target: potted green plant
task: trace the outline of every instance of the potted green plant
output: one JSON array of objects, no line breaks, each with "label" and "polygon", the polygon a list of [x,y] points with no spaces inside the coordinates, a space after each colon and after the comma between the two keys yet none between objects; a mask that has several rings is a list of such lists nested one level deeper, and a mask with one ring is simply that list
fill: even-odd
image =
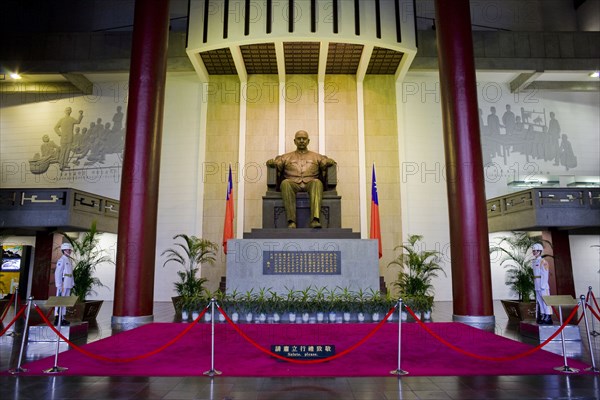
[{"label": "potted green plant", "polygon": [[[382,296],[382,310],[384,315],[388,313],[397,303],[398,299],[393,296],[390,290],[386,290],[385,295]],[[395,312],[388,317],[388,322],[389,322],[393,321],[394,317],[394,313],[395,314],[402,310],[395,310]]]},{"label": "potted green plant", "polygon": [[326,287],[315,287],[312,291],[311,306],[311,310],[315,313],[316,321],[320,323],[324,321],[325,317],[325,312],[327,311],[326,300]]},{"label": "potted green plant", "polygon": [[407,243],[397,246],[394,250],[401,250],[401,254],[387,265],[389,266],[396,266],[400,267],[397,278],[392,284],[398,289],[399,295],[405,305],[415,312],[415,314],[431,311],[433,305],[434,295],[434,288],[432,284],[432,279],[437,277],[440,271],[446,275],[440,264],[440,253],[435,250],[422,250],[419,248],[423,235],[408,235]]},{"label": "potted green plant", "polygon": [[327,289],[325,293],[325,302],[326,310],[328,313],[328,318],[331,323],[337,322],[337,312],[340,311],[340,304],[341,300],[338,291],[338,287],[331,289]]},{"label": "potted green plant", "polygon": [[73,266],[73,272],[74,286],[71,293],[78,298],[77,303],[74,307],[67,308],[66,318],[73,319],[84,321],[94,321],[103,303],[103,300],[90,300],[86,298],[92,294],[96,294],[95,287],[102,287],[104,286],[95,274],[97,266],[103,263],[111,263],[113,262],[103,249],[99,247],[100,236],[94,220],[91,225],[89,230],[81,233],[75,238],[61,232],[65,240],[69,242],[73,249],[71,255]]},{"label": "potted green plant", "polygon": [[[225,292],[220,289],[217,289],[216,291],[211,294],[210,299],[214,298],[217,304],[218,305],[222,307],[224,309],[226,309],[227,300],[227,296]],[[225,322],[225,317],[220,313],[216,307],[215,308],[215,315],[216,315],[219,322]]]},{"label": "potted green plant", "polygon": [[501,301],[510,321],[517,322],[526,319],[534,319],[536,306],[532,300],[534,293],[534,285],[533,270],[531,264],[533,259],[530,250],[534,243],[544,242],[549,244],[549,242],[536,237],[532,237],[526,232],[511,232],[511,234],[498,239],[498,241],[490,246],[490,255],[492,256],[496,253],[500,254],[499,264],[506,269],[505,284],[509,287],[509,291],[517,296],[517,300],[507,299]]},{"label": "potted green plant", "polygon": [[372,321],[375,322],[379,321],[381,318],[388,310],[384,310],[385,306],[385,302],[384,295],[379,291],[370,288],[367,295],[366,308],[365,306],[366,311],[370,313]]},{"label": "potted green plant", "polygon": [[209,240],[183,234],[178,234],[173,237],[174,240],[182,239],[183,243],[175,243],[175,247],[167,249],[160,254],[167,257],[163,267],[172,262],[180,265],[182,269],[176,272],[180,280],[173,284],[177,295],[172,299],[175,309],[177,315],[179,315],[184,307],[192,307],[194,302],[203,297],[204,291],[204,285],[208,280],[201,277],[201,268],[203,263],[213,264],[218,246]]},{"label": "potted green plant", "polygon": [[365,313],[368,312],[368,307],[369,297],[368,292],[361,288],[354,293],[353,304],[354,302],[354,309],[357,314],[357,320],[360,322],[364,322],[366,317],[365,318]]},{"label": "potted green plant", "polygon": [[343,315],[343,322],[350,322],[352,319],[352,312],[355,311],[354,308],[355,303],[354,298],[354,294],[348,287],[340,288],[339,294],[340,302],[340,310]]},{"label": "potted green plant", "polygon": [[310,320],[310,316],[314,311],[314,305],[312,301],[312,288],[313,287],[309,286],[302,290],[298,290],[297,306],[301,314],[302,321],[306,323]]},{"label": "potted green plant", "polygon": [[285,312],[285,298],[273,290],[269,290],[269,296],[267,300],[268,306],[267,304],[268,311],[272,314],[272,318],[273,322],[277,323],[281,321],[281,317],[283,312]]},{"label": "potted green plant", "polygon": [[240,315],[243,307],[241,303],[241,299],[242,295],[236,288],[234,290],[226,294],[223,303],[222,307],[231,319],[232,321],[238,323]]},{"label": "potted green plant", "polygon": [[288,288],[286,285],[285,301],[284,299],[285,308],[288,314],[288,321],[292,323],[296,322],[296,312],[300,310],[298,310],[298,291],[293,288]]},{"label": "potted green plant", "polygon": [[267,319],[267,314],[269,311],[269,306],[270,304],[269,299],[270,293],[270,289],[264,288],[259,288],[254,299],[258,322],[264,323]]},{"label": "potted green plant", "polygon": [[252,322],[255,313],[257,309],[256,295],[253,288],[244,293],[242,300],[243,304],[243,308],[245,315],[245,319],[248,323]]}]

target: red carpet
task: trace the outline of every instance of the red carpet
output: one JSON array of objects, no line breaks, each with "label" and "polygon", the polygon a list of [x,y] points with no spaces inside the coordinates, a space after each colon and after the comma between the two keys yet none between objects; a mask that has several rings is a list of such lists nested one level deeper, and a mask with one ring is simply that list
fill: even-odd
[{"label": "red carpet", "polygon": [[[390,376],[390,371],[397,368],[398,324],[387,323],[362,345],[342,357],[320,364],[297,364],[276,359],[255,348],[228,324],[216,324],[215,344],[216,348],[214,368],[225,376],[319,376],[323,377]],[[541,350],[516,360],[505,361],[481,360],[460,353],[439,342],[416,323],[402,324],[402,368],[413,376],[505,375],[556,374],[554,367],[564,366],[563,357]],[[211,369],[210,347],[211,339],[211,324],[196,324],[189,332],[165,349],[149,357],[128,362],[117,362],[97,360],[73,349],[59,355],[58,366],[70,368],[60,375],[112,376],[117,375],[142,376],[198,376]],[[334,344],[338,353],[358,343],[375,328],[376,324],[245,324],[239,326],[251,338],[269,350],[272,344]],[[154,323],[86,345],[84,349],[96,355],[117,359],[133,358],[158,349],[173,339],[189,325],[177,323]],[[460,323],[428,323],[428,327],[450,343],[473,354],[489,357],[504,357],[516,355],[532,349],[532,346],[501,337]],[[24,365],[30,371],[22,375],[38,374],[54,365],[54,356]],[[589,366],[574,360],[568,360],[569,366],[582,370]]]}]

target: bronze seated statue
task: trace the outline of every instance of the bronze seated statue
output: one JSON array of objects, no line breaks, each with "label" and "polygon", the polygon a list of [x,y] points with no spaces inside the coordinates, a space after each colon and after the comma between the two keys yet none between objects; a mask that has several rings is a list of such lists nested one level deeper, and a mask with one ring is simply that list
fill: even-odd
[{"label": "bronze seated statue", "polygon": [[[263,199],[263,228],[288,228],[288,223],[280,190],[280,185],[284,178],[282,173],[278,171],[276,167],[271,166],[267,166],[267,191]],[[323,184],[323,194],[321,206],[321,222],[322,228],[341,228],[341,196],[338,195],[336,190],[337,180],[337,165],[331,165],[320,174],[319,178]],[[308,228],[311,221],[310,205],[308,193],[304,192],[298,192],[296,196],[297,228]]]}]

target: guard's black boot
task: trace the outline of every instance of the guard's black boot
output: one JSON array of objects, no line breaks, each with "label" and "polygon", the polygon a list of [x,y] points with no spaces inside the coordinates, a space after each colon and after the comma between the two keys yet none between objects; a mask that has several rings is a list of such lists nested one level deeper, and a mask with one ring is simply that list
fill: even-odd
[{"label": "guard's black boot", "polygon": [[59,321],[59,316],[55,316],[54,323],[53,323],[55,326],[58,325]]},{"label": "guard's black boot", "polygon": [[545,315],[541,314],[538,314],[536,319],[536,323],[539,325],[544,323],[544,319]]},{"label": "guard's black boot", "polygon": [[549,325],[553,325],[552,316],[548,314],[545,315],[544,324]]}]

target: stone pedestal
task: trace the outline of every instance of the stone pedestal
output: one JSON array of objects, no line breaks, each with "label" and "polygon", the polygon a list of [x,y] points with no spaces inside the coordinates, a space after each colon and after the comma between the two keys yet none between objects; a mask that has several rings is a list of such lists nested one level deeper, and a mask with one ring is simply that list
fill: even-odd
[{"label": "stone pedestal", "polygon": [[377,240],[366,239],[316,239],[282,238],[260,239],[237,239],[228,241],[227,268],[226,278],[227,292],[231,293],[234,289],[241,293],[254,289],[255,293],[260,288],[270,289],[280,294],[286,294],[290,289],[301,290],[311,287],[346,288],[353,291],[362,290],[380,290]]},{"label": "stone pedestal", "polygon": [[[30,326],[29,329],[28,342],[56,342],[56,334],[49,326],[45,325],[40,325]],[[88,322],[80,322],[76,323],[72,323],[68,326],[61,326],[60,333],[70,340],[86,337],[88,332]]]},{"label": "stone pedestal", "polygon": [[[533,321],[524,321],[520,323],[520,331],[521,335],[538,340],[542,342],[546,340],[551,336],[559,329],[560,325],[557,324],[553,325],[539,325]],[[564,330],[565,341],[581,341],[580,329],[579,326],[573,325],[567,325]],[[551,341],[561,341],[561,335],[559,334]]]}]

